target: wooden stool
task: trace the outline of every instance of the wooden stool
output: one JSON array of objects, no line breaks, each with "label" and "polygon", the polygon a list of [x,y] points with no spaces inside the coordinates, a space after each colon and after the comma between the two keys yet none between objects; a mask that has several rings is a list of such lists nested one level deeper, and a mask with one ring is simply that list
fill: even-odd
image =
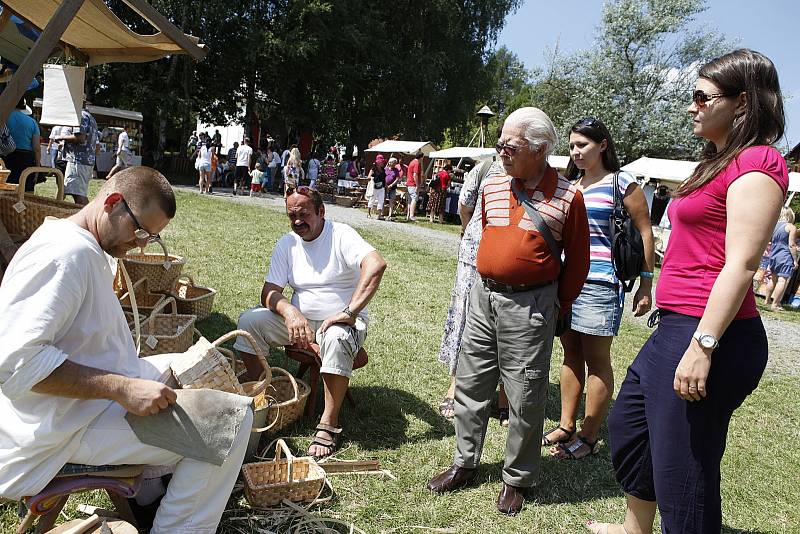
[{"label": "wooden stool", "polygon": [[[301,379],[308,370],[309,376],[310,393],[305,407],[304,414],[307,418],[316,414],[316,403],[321,364],[321,358],[319,354],[319,347],[316,343],[311,343],[308,349],[303,349],[295,345],[286,346],[285,349],[286,356],[300,363],[296,376]],[[368,356],[366,350],[362,347],[355,356],[353,364],[353,370],[364,367],[368,362]],[[348,387],[346,394],[346,398],[351,405],[356,405]]]},{"label": "wooden stool", "polygon": [[42,516],[35,529],[35,533],[44,533],[52,528],[71,494],[94,490],[105,490],[121,518],[135,526],[137,526],[127,499],[135,496],[140,488],[143,466],[79,466],[75,464],[66,464],[60,473],[41,491],[36,495],[24,498],[28,511],[17,530],[17,534],[23,534],[32,526],[38,516]]}]

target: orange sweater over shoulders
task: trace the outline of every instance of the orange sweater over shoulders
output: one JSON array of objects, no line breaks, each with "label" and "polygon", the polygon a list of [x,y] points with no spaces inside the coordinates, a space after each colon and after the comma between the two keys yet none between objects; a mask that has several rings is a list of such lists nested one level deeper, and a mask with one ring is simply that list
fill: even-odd
[{"label": "orange sweater over shoulders", "polygon": [[557,279],[559,283],[558,294],[562,311],[566,310],[579,295],[589,270],[589,239],[587,215],[582,194],[575,186],[549,166],[547,171],[535,190],[528,192],[532,202],[550,229],[554,237],[563,247],[564,261],[560,275],[558,261],[553,257],[547,244],[511,190],[511,177],[507,175],[496,175],[488,178],[482,192],[482,219],[484,228],[477,255],[477,269],[480,275],[505,284],[520,285],[544,283]]}]

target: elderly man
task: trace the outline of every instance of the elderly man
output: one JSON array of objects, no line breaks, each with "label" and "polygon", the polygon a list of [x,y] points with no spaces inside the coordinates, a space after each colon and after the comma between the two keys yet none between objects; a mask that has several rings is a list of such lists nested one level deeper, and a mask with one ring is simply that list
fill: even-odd
[{"label": "elderly man", "polygon": [[505,173],[488,177],[482,193],[483,233],[477,253],[477,269],[481,279],[471,289],[468,314],[456,376],[455,411],[457,446],[453,466],[427,483],[428,490],[441,493],[451,491],[473,480],[482,451],[492,396],[501,377],[509,401],[510,419],[502,477],[503,485],[496,504],[500,512],[513,515],[522,510],[526,489],[536,485],[552,346],[556,323],[579,294],[589,268],[589,245],[587,215],[580,191],[548,165],[547,158],[556,145],[556,132],[547,114],[536,108],[521,108],[510,114],[505,122],[497,146]]},{"label": "elderly man", "polygon": [[[176,393],[161,381],[169,376],[170,354],[139,359],[123,312],[112,288],[115,271],[112,259],[156,239],[175,214],[176,204],[170,185],[161,174],[144,166],[122,170],[105,183],[95,199],[69,219],[46,221],[15,254],[0,289],[0,407],[0,497],[15,499],[36,494],[68,463],[96,466],[131,464],[174,467],[174,474],[154,520],[151,533],[215,533],[243,459],[252,423],[252,411],[247,412],[223,466],[198,461],[140,442],[124,418],[127,411],[142,416],[155,414],[176,402]],[[151,502],[160,494],[149,490]]]},{"label": "elderly man", "polygon": [[[285,234],[275,246],[261,295],[261,306],[245,311],[240,316],[238,327],[251,333],[267,353],[269,346],[297,345],[306,348],[315,342],[318,346],[322,364],[320,369],[324,386],[325,407],[308,454],[317,458],[329,456],[337,450],[341,441],[340,409],[348,387],[355,356],[365,342],[368,320],[367,305],[378,289],[386,264],[380,254],[349,226],[327,221],[321,195],[315,190],[302,186],[289,191],[286,201],[287,214],[293,232]],[[247,343],[240,337],[235,345],[243,357],[250,379],[257,379],[262,369]],[[294,292],[290,303],[282,293],[288,284]]]}]

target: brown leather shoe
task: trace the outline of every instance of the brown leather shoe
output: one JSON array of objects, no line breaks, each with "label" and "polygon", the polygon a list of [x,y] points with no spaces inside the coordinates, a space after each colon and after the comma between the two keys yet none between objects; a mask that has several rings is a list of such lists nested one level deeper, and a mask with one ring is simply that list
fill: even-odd
[{"label": "brown leather shoe", "polygon": [[497,508],[499,512],[512,516],[517,515],[521,510],[523,506],[525,498],[524,495],[524,489],[512,486],[504,482],[497,501]]},{"label": "brown leather shoe", "polygon": [[452,465],[449,469],[443,472],[430,480],[426,487],[428,490],[438,493],[443,493],[453,491],[469,483],[475,477],[475,468],[470,468],[460,467],[456,465]]}]

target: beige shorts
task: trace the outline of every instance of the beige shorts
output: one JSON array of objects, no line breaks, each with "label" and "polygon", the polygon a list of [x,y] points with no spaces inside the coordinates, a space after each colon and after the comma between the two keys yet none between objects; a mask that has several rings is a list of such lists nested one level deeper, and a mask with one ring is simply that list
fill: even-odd
[{"label": "beige shorts", "polygon": [[[310,328],[315,331],[316,342],[320,347],[321,366],[320,373],[331,374],[349,377],[352,376],[354,357],[363,346],[367,333],[367,320],[359,315],[354,326],[335,324],[330,326],[323,335],[319,329],[324,321],[308,320]],[[248,331],[254,338],[264,354],[268,356],[270,347],[281,347],[289,344],[288,330],[282,317],[266,308],[257,307],[245,311],[239,316],[238,329]],[[254,350],[245,338],[238,337],[233,347],[239,351],[252,354]]]}]

